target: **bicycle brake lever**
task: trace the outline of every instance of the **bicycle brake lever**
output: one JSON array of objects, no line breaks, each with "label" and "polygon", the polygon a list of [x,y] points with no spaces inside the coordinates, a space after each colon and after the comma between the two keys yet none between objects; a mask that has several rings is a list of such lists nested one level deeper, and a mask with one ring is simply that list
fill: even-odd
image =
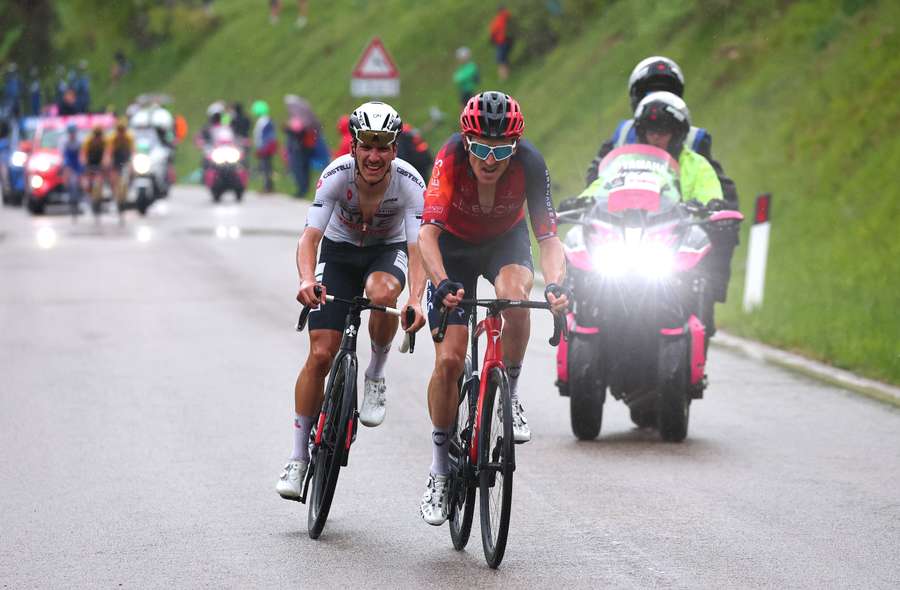
[{"label": "bicycle brake lever", "polygon": [[436,333],[433,334],[433,341],[437,343],[443,342],[445,335],[449,317],[450,310],[446,307],[442,307],[441,312],[440,318],[440,322]]},{"label": "bicycle brake lever", "polygon": [[[403,353],[409,352],[411,355],[414,351],[415,345],[415,333],[405,332],[404,339],[400,346],[399,351]],[[407,306],[405,313],[405,322],[408,328],[415,320],[415,311],[411,306]]]}]

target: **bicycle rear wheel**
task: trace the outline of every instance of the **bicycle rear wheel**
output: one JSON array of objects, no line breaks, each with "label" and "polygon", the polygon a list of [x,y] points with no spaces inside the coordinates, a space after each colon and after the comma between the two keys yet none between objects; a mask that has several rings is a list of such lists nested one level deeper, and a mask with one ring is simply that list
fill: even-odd
[{"label": "bicycle rear wheel", "polygon": [[334,369],[327,388],[323,409],[326,415],[322,430],[320,443],[313,451],[310,468],[313,469],[308,515],[308,531],[310,538],[317,539],[324,528],[330,509],[342,463],[347,452],[347,436],[353,414],[356,377],[355,365],[349,355],[344,355]]},{"label": "bicycle rear wheel", "polygon": [[498,368],[493,368],[487,376],[488,381],[482,407],[478,436],[480,511],[482,542],[485,558],[490,568],[497,568],[502,561],[506,545],[511,511],[513,476],[515,468],[512,411],[508,380],[505,373]]},{"label": "bicycle rear wheel", "polygon": [[462,550],[469,540],[473,518],[476,488],[471,477],[472,466],[468,456],[471,443],[471,426],[472,404],[478,389],[478,377],[463,383],[461,377],[457,419],[452,429],[450,437],[450,502],[449,525],[452,542],[455,550]]}]

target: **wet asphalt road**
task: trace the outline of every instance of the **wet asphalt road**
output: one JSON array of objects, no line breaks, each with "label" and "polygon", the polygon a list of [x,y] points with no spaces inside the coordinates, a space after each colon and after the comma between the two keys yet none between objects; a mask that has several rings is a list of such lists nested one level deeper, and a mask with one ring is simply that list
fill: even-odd
[{"label": "wet asphalt road", "polygon": [[[361,430],[321,540],[307,537],[305,506],[279,499],[272,487],[290,449],[293,381],[307,351],[306,335],[296,335],[294,248],[305,217],[305,205],[288,199],[250,195],[245,204],[212,206],[203,190],[181,187],[144,220],[131,217],[123,228],[109,215],[98,224],[54,214],[34,219],[22,210],[3,208],[0,219],[0,588],[324,587],[399,588],[491,587],[504,588],[898,588],[900,577],[900,411],[716,348],[712,350],[708,396],[693,406],[689,439],[682,444],[663,444],[654,433],[633,429],[623,404],[607,401],[603,432],[597,442],[576,442],[570,432],[567,400],[556,394],[550,318],[534,313],[534,331],[520,386],[535,440],[518,448],[511,532],[505,560],[497,572],[484,565],[477,521],[467,550],[453,551],[447,529],[423,524],[416,511],[430,461],[430,427],[423,394],[433,357],[431,344],[423,337],[413,358],[393,351],[388,367],[388,416],[381,428]],[[368,361],[367,342],[360,340],[361,365]]]}]

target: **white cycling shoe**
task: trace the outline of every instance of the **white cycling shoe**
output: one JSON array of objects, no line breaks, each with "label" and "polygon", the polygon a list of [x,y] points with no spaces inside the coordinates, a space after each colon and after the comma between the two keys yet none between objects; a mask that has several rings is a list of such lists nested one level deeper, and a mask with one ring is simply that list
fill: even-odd
[{"label": "white cycling shoe", "polygon": [[367,376],[365,377],[364,398],[360,409],[359,416],[360,422],[367,427],[375,427],[381,424],[385,418],[386,408],[386,387],[384,378],[376,379],[371,379]]},{"label": "white cycling shoe", "polygon": [[531,432],[524,414],[524,409],[519,401],[515,401],[512,405],[512,415],[514,442],[517,443],[524,443],[530,441],[531,437]]},{"label": "white cycling shoe", "polygon": [[297,460],[290,460],[286,464],[276,485],[276,491],[283,499],[296,500],[301,496],[304,481],[309,463]]},{"label": "white cycling shoe", "polygon": [[430,473],[420,505],[420,513],[425,522],[431,525],[436,526],[442,525],[448,518],[449,512],[449,495],[448,476],[444,475],[437,475]]}]

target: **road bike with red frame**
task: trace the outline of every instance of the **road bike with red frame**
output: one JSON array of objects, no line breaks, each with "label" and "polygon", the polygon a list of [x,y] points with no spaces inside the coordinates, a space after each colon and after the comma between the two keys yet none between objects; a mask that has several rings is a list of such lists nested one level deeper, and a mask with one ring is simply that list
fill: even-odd
[{"label": "road bike with red frame", "polygon": [[[471,532],[476,490],[480,491],[480,514],[482,543],[486,561],[491,568],[498,568],[504,556],[510,521],[515,456],[512,417],[512,407],[507,370],[503,362],[501,335],[503,323],[501,312],[506,309],[550,309],[550,304],[545,302],[498,299],[463,299],[459,305],[472,308],[469,319],[471,350],[466,360],[465,372],[459,383],[459,409],[450,434],[449,525],[453,546],[460,551],[466,546]],[[549,343],[555,347],[567,330],[564,318],[554,314],[554,333]],[[444,307],[434,341],[442,342],[446,331],[448,309]],[[480,375],[478,368],[478,341],[483,334],[488,338]],[[478,322],[476,310],[478,306],[487,308],[486,318]]]},{"label": "road bike with red frame", "polygon": [[[299,502],[306,503],[308,491],[310,496],[308,511],[308,535],[315,540],[320,536],[328,517],[341,467],[347,466],[350,448],[355,439],[358,424],[357,395],[357,364],[356,348],[362,310],[375,310],[398,316],[401,310],[371,303],[369,299],[359,296],[351,300],[326,295],[325,302],[341,302],[350,306],[339,351],[332,364],[318,421],[310,439],[310,461]],[[304,307],[297,324],[297,331],[303,331],[312,308]],[[414,334],[407,333],[404,345],[411,353],[414,348]],[[414,313],[410,307],[406,311],[408,324],[414,320]]]}]

